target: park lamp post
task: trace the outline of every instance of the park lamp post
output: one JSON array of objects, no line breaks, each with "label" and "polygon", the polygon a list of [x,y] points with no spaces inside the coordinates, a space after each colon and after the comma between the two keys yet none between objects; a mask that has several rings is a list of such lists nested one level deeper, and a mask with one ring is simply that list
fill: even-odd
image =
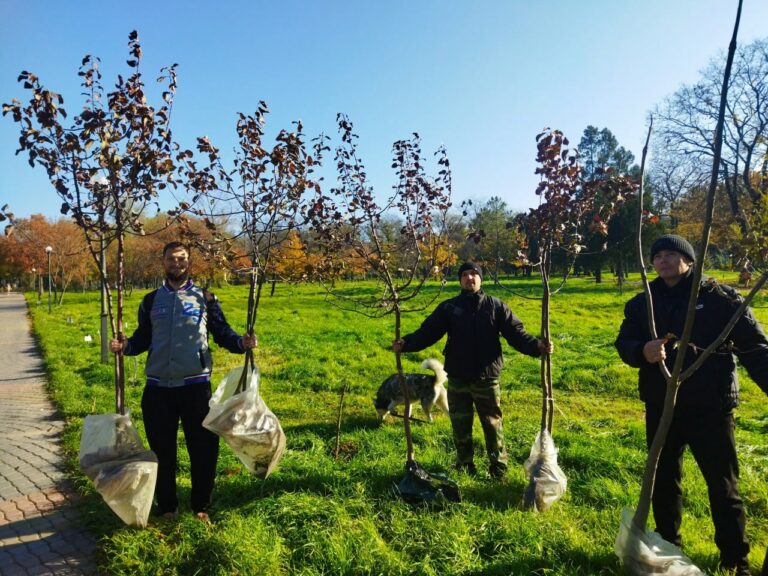
[{"label": "park lamp post", "polygon": [[51,254],[54,249],[50,246],[46,246],[45,251],[47,255],[48,277],[48,312],[51,313],[52,307],[51,277]]}]

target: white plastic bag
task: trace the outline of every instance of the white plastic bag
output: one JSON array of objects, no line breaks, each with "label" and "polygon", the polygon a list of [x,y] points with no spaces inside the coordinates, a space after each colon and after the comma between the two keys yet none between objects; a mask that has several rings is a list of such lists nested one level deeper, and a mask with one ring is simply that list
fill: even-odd
[{"label": "white plastic bag", "polygon": [[82,432],[79,455],[80,470],[93,481],[96,489],[110,507],[126,524],[142,527],[146,526],[152,503],[157,475],[157,457],[151,450],[145,449],[129,415],[112,414],[86,415]]},{"label": "white plastic bag", "polygon": [[248,369],[247,380],[247,388],[242,392],[235,394],[243,369],[239,368],[231,370],[219,384],[209,403],[209,412],[203,422],[203,426],[222,437],[249,471],[262,479],[266,479],[276,466],[285,450],[285,435],[276,416],[270,410],[259,395],[259,372],[257,366],[254,370]]},{"label": "white plastic bag", "polygon": [[527,509],[534,509],[539,512],[544,512],[566,492],[567,479],[557,463],[557,449],[550,434],[545,430],[539,432],[532,446],[530,455],[524,464],[529,483],[523,495],[523,507]]},{"label": "white plastic bag", "polygon": [[615,552],[630,574],[634,576],[658,575],[671,576],[705,576],[707,575],[694,565],[689,558],[685,556],[677,546],[665,540],[656,532],[643,532],[631,522],[634,515],[632,510],[625,508],[622,512],[620,528],[614,547]]}]

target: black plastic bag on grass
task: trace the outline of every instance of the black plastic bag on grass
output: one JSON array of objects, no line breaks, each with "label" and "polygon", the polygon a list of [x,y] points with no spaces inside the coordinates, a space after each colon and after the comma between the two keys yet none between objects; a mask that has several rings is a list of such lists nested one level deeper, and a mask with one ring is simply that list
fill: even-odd
[{"label": "black plastic bag on grass", "polygon": [[441,473],[429,473],[414,460],[406,462],[405,469],[405,475],[397,486],[398,493],[404,500],[412,504],[460,502],[461,498],[457,483]]}]

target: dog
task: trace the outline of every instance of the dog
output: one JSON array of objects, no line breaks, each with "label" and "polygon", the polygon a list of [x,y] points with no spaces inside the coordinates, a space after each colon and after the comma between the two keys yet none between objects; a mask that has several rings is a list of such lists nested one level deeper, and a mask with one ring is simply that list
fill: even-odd
[{"label": "dog", "polygon": [[[447,392],[443,384],[447,381],[447,375],[441,363],[434,359],[427,359],[421,364],[421,368],[432,370],[434,375],[415,373],[404,374],[405,384],[408,388],[409,398],[412,405],[419,402],[426,417],[429,422],[433,421],[431,410],[436,404],[446,415],[449,411],[447,399]],[[404,395],[399,383],[398,375],[394,374],[386,379],[380,386],[373,402],[381,422],[389,414],[396,414],[395,408],[405,403]]]}]

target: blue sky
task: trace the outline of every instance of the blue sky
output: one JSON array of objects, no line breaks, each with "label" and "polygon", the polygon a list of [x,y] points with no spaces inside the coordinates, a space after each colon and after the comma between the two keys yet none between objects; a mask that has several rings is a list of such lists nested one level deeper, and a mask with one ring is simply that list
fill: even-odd
[{"label": "blue sky", "polygon": [[[323,132],[335,134],[335,113],[348,113],[360,137],[360,151],[377,192],[384,196],[395,182],[389,156],[393,142],[418,131],[428,156],[442,143],[447,147],[453,170],[454,202],[499,196],[514,210],[535,206],[535,136],[545,127],[562,129],[575,145],[588,124],[611,129],[621,144],[639,156],[645,134],[648,111],[683,83],[691,83],[711,58],[728,47],[737,0],[438,0],[382,1],[364,0],[198,1],[96,1],[0,0],[0,102],[26,96],[15,80],[22,69],[36,73],[47,87],[62,94],[70,114],[82,106],[77,70],[84,54],[99,55],[107,89],[127,70],[127,34],[135,28],[139,32],[144,54],[142,69],[147,80],[154,78],[162,66],[178,62],[179,86],[173,114],[173,135],[185,147],[194,147],[195,136],[206,135],[230,158],[237,112],[253,112],[259,99],[269,104],[268,127],[274,132],[301,118],[308,136]],[[31,169],[23,157],[16,157],[17,127],[7,116],[0,121],[0,204],[9,203],[18,217],[40,212],[55,219],[60,203],[42,168]],[[744,0],[740,43],[768,35],[768,1]]]}]

